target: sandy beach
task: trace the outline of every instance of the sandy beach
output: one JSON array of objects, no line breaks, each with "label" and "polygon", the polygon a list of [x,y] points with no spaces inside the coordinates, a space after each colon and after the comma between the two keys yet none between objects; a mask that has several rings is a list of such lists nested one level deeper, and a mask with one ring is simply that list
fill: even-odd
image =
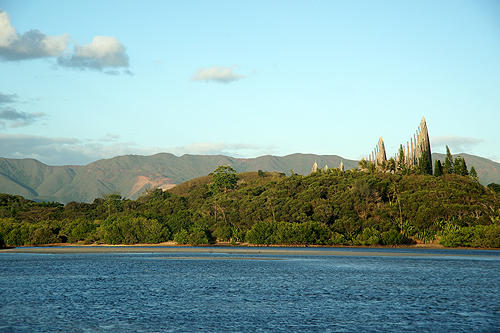
[{"label": "sandy beach", "polygon": [[[383,256],[387,257],[452,256],[456,254],[431,253],[425,252],[420,253],[416,252],[409,253],[405,252],[394,252],[378,251],[379,248],[370,248],[366,251],[359,247],[292,247],[288,248],[245,246],[232,246],[228,244],[221,244],[209,246],[201,246],[197,247],[176,245],[172,242],[158,244],[120,245],[80,245],[62,244],[42,246],[29,246],[1,249],[0,253],[38,253],[42,254],[111,253],[149,253],[182,254],[226,254],[249,255],[280,256],[294,255],[295,256]],[[420,247],[412,246],[401,249],[434,249],[443,247]]]}]

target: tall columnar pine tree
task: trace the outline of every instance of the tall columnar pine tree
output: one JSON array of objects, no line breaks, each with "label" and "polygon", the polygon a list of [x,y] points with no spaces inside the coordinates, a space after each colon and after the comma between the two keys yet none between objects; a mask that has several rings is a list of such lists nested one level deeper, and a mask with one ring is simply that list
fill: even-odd
[{"label": "tall columnar pine tree", "polygon": [[442,176],[443,174],[443,167],[440,160],[437,160],[434,165],[434,176]]},{"label": "tall columnar pine tree", "polygon": [[418,169],[417,169],[419,174],[427,174],[432,175],[432,168],[427,157],[428,156],[426,151],[425,149],[422,155],[419,159],[418,165]]},{"label": "tall columnar pine tree", "polygon": [[443,168],[444,173],[449,174],[453,174],[453,158],[450,151],[448,146],[446,146],[446,155],[445,162]]},{"label": "tall columnar pine tree", "polygon": [[461,176],[466,176],[469,174],[467,168],[465,159],[459,156],[454,160],[453,167],[454,173]]},{"label": "tall columnar pine tree", "polygon": [[462,157],[461,166],[462,176],[468,176],[469,174],[469,173],[466,163],[465,158]]},{"label": "tall columnar pine tree", "polygon": [[404,174],[406,170],[405,155],[404,148],[402,144],[401,143],[399,150],[399,155],[397,165],[397,170]]}]

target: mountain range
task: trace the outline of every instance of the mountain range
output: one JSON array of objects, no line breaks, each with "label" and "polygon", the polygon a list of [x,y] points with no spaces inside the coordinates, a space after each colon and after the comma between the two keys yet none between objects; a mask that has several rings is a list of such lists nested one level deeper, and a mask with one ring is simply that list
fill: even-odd
[{"label": "mountain range", "polygon": [[[184,155],[179,157],[168,153],[160,153],[150,156],[128,155],[99,160],[83,166],[48,166],[34,159],[18,159],[0,158],[0,193],[19,195],[34,201],[54,201],[66,204],[71,201],[82,202],[91,202],[96,198],[112,193],[118,193],[129,199],[137,199],[146,189],[156,187],[168,189],[186,181],[206,175],[214,171],[218,165],[228,165],[235,169],[238,173],[252,171],[280,172],[288,174],[292,172],[305,175],[311,171],[312,165],[316,162],[319,168],[328,167],[338,167],[341,160],[346,170],[355,168],[359,161],[344,159],[336,155],[293,154],[281,157],[268,155],[250,159],[233,158],[221,155]],[[468,167],[474,166],[482,183],[486,185],[492,182],[500,183],[500,163],[473,155],[461,154],[465,159]],[[445,155],[433,153],[433,160],[439,159],[444,162]]]}]

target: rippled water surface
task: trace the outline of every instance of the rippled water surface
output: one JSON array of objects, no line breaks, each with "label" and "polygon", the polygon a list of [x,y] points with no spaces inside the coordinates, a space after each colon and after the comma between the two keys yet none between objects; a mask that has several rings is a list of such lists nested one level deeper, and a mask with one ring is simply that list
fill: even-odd
[{"label": "rippled water surface", "polygon": [[[354,255],[325,256],[319,255],[282,255],[213,253],[79,253],[60,254],[0,253],[0,332],[288,332],[388,332],[412,331],[427,332],[500,332],[500,251],[461,251],[417,250],[405,250],[403,257]],[[389,254],[398,250],[376,249]]]}]

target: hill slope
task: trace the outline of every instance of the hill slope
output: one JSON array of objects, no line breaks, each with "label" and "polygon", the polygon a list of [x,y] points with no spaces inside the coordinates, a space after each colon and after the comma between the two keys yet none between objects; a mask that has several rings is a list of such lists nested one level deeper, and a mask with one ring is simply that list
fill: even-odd
[{"label": "hill slope", "polygon": [[[33,159],[14,159],[0,158],[0,193],[19,195],[31,200],[40,201],[54,201],[65,203],[73,201],[82,202],[90,202],[104,194],[119,192],[123,197],[135,199],[147,188],[156,187],[167,189],[189,180],[207,175],[220,165],[229,165],[239,173],[260,170],[290,174],[291,170],[296,173],[305,175],[309,173],[314,162],[320,167],[337,167],[342,160],[346,170],[357,167],[357,161],[344,159],[335,155],[294,154],[281,157],[268,155],[250,159],[241,159],[218,155],[185,155],[178,157],[172,154],[161,153],[150,156],[126,155],[97,161],[84,166],[49,166]],[[488,184],[492,182],[500,183],[500,164],[477,156],[461,154],[466,160],[468,167],[474,165],[483,184]],[[434,159],[438,158],[444,161],[444,154],[433,154]]]},{"label": "hill slope", "polygon": [[118,192],[124,197],[135,199],[147,188],[156,187],[167,189],[188,180],[206,175],[213,171],[218,165],[229,165],[239,172],[263,170],[289,173],[293,169],[295,173],[308,174],[315,160],[320,165],[338,166],[342,159],[346,169],[354,168],[358,161],[346,160],[334,155],[322,156],[299,154],[288,155],[284,157],[264,156],[252,159],[240,159],[219,155],[184,155],[180,157],[165,152],[150,156],[129,155],[100,160],[84,166],[48,166],[34,159],[14,159],[0,158],[0,192],[15,195],[20,195],[28,199],[38,201],[54,201],[65,203],[72,201],[83,202],[92,202],[96,197],[113,192]]}]

